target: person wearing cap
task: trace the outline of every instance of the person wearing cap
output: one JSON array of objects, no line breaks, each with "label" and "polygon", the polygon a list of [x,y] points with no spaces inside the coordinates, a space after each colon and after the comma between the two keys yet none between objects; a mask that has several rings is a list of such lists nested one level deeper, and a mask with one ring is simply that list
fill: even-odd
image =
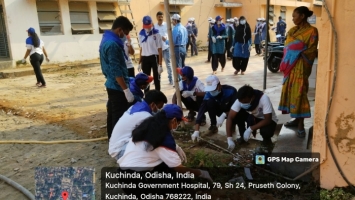
[{"label": "person wearing cap", "polygon": [[[166,104],[162,110],[152,117],[147,118],[134,129],[132,133],[132,137],[127,144],[124,155],[118,160],[120,172],[139,173],[144,177],[144,174],[157,172],[157,171],[171,174],[173,178],[169,179],[158,180],[151,178],[136,179],[128,178],[119,179],[119,182],[123,182],[128,184],[133,183],[143,183],[147,184],[152,183],[165,183],[165,180],[171,184],[181,182],[182,180],[176,177],[176,172],[183,173],[190,172],[194,177],[198,177],[206,179],[211,182],[213,181],[208,171],[185,167],[182,163],[187,161],[186,156],[182,149],[177,145],[171,131],[177,128],[180,121],[187,120],[183,118],[183,113],[180,107],[174,104]],[[123,188],[123,191],[128,195],[133,194],[139,197],[142,193],[159,194],[171,193],[175,194],[184,193],[184,190],[179,188],[175,189],[150,188],[146,190],[142,189],[135,189]],[[191,180],[192,179],[185,179],[184,182]]]},{"label": "person wearing cap", "polygon": [[[233,19],[229,19],[228,27],[227,32],[228,40],[227,38],[226,46],[226,50],[229,50],[232,46],[234,44],[234,40],[235,30],[233,24],[234,26],[234,19],[232,18]],[[227,59],[230,60],[233,58],[232,52],[228,51],[227,52]]]},{"label": "person wearing cap", "polygon": [[135,100],[133,103],[137,102],[138,101],[142,101],[144,94],[141,90],[145,90],[153,80],[153,77],[145,74],[143,73],[138,73],[135,78],[131,77],[130,78],[130,89],[132,93],[134,96]]},{"label": "person wearing cap", "polygon": [[145,97],[142,102],[137,102],[128,109],[123,115],[120,119],[115,126],[111,137],[109,141],[109,147],[108,151],[112,158],[119,159],[124,153],[126,146],[132,135],[132,131],[144,120],[150,117],[159,111],[167,101],[167,97],[160,91],[155,90],[151,90],[146,93]]},{"label": "person wearing cap", "polygon": [[[158,30],[154,28],[151,16],[143,16],[143,29],[139,32],[140,52],[140,57],[139,62],[138,71],[142,70],[146,75],[151,75],[151,71],[153,71],[154,83],[156,90],[160,90],[160,75],[163,71],[162,64],[162,38]],[[149,91],[150,87],[148,87],[145,92]]]},{"label": "person wearing cap", "polygon": [[283,20],[281,16],[279,16],[279,21],[277,23],[276,34],[282,36],[277,38],[278,42],[284,42],[284,39],[286,31],[287,25],[285,21]]},{"label": "person wearing cap", "polygon": [[27,30],[28,34],[28,38],[26,40],[26,47],[27,49],[24,58],[20,62],[25,63],[28,56],[30,56],[30,62],[34,70],[36,77],[37,83],[36,81],[36,86],[39,87],[46,87],[46,83],[43,76],[41,69],[41,65],[44,59],[43,54],[45,55],[47,63],[48,61],[49,63],[49,59],[46,51],[44,47],[44,41],[40,40],[34,28],[32,28],[32,27]]},{"label": "person wearing cap", "polygon": [[[198,112],[203,100],[204,94],[205,96],[204,87],[204,83],[197,78],[194,74],[194,70],[190,67],[186,65],[183,69],[179,68],[177,70],[180,75],[181,75],[182,79],[179,83],[179,86],[181,94],[181,100],[182,102],[189,111],[187,118],[189,122],[193,121],[196,114],[195,112]],[[175,93],[172,100],[173,104],[177,104],[176,95]],[[206,123],[206,118],[204,114],[201,124],[205,125]]]},{"label": "person wearing cap", "polygon": [[130,55],[134,55],[135,51],[132,45],[130,35],[126,35],[126,41],[124,42],[124,46],[125,54],[127,58],[126,60],[126,64],[128,71],[128,76],[130,77],[134,77],[135,75],[134,66],[131,58]]},{"label": "person wearing cap", "polygon": [[175,13],[172,17],[172,22],[174,26],[173,31],[172,29],[172,34],[174,46],[175,55],[177,66],[177,67],[182,68],[185,66],[186,49],[186,45],[188,41],[188,33],[186,29],[182,24],[181,26],[181,19],[180,15],[176,14]]},{"label": "person wearing cap", "polygon": [[213,74],[216,74],[217,72],[218,67],[218,63],[220,63],[222,68],[221,71],[223,72],[226,62],[225,50],[226,48],[225,39],[227,39],[227,34],[225,25],[221,22],[223,18],[221,16],[217,16],[215,20],[216,20],[216,24],[212,27],[211,34],[212,42],[212,53],[213,57],[212,62],[212,66]]},{"label": "person wearing cap", "polygon": [[105,85],[108,96],[107,109],[107,130],[108,138],[110,138],[113,129],[118,120],[129,107],[130,103],[134,101],[134,97],[129,88],[129,79],[128,72],[126,64],[127,56],[124,49],[124,44],[126,37],[133,28],[133,26],[129,19],[123,16],[119,16],[121,17],[116,18],[112,26],[111,30],[105,31],[102,38],[99,49],[100,57],[100,61],[102,72],[106,79]]},{"label": "person wearing cap", "polygon": [[230,50],[233,54],[233,59],[232,64],[236,71],[234,73],[236,76],[241,70],[241,75],[244,75],[245,71],[246,71],[250,55],[251,47],[251,36],[252,36],[250,27],[246,20],[245,16],[241,16],[240,19],[240,23],[237,28],[236,31],[234,39],[234,43]]},{"label": "person wearing cap", "polygon": [[261,53],[260,43],[261,41],[261,18],[258,18],[257,20],[257,24],[255,25],[255,29],[253,34],[254,36],[254,40],[256,55],[260,55]]},{"label": "person wearing cap", "polygon": [[[222,85],[219,80],[217,76],[211,75],[206,78],[205,95],[201,106],[200,107],[196,121],[195,126],[195,130],[191,137],[194,142],[199,136],[199,129],[205,112],[208,112],[211,121],[211,125],[208,130],[208,134],[213,134],[218,132],[218,127],[222,126],[223,123],[226,118],[227,117],[231,107],[237,98],[237,89],[232,86],[228,85]],[[238,126],[241,129],[243,125],[245,130],[245,123],[239,123]]]},{"label": "person wearing cap", "polygon": [[191,57],[195,55],[196,57],[198,54],[197,46],[196,44],[198,33],[198,28],[195,23],[195,18],[190,19],[192,20],[192,25],[191,30],[192,28],[191,43]]},{"label": "person wearing cap", "polygon": [[166,22],[163,21],[164,17],[164,16],[163,12],[159,11],[158,13],[157,11],[156,17],[158,22],[154,25],[155,29],[157,29],[162,38],[162,54],[166,67],[168,74],[169,85],[173,85],[173,80],[171,64],[170,57],[169,39],[168,37],[167,26]]},{"label": "person wearing cap", "polygon": [[227,119],[226,126],[227,140],[228,144],[228,148],[231,152],[234,148],[235,144],[232,138],[232,135],[235,130],[235,124],[242,123],[246,122],[248,128],[242,127],[239,131],[241,137],[238,139],[238,143],[242,144],[248,141],[252,134],[256,138],[256,130],[260,129],[260,133],[263,138],[263,144],[267,146],[268,145],[272,144],[271,138],[274,134],[278,120],[269,97],[261,91],[254,89],[250,85],[245,85],[238,89],[238,97],[232,106]]},{"label": "person wearing cap", "polygon": [[212,17],[209,21],[208,34],[207,36],[208,40],[207,38],[208,44],[208,58],[206,62],[207,63],[209,63],[212,57],[212,32],[211,34],[212,28],[215,24],[215,19],[212,19]]}]

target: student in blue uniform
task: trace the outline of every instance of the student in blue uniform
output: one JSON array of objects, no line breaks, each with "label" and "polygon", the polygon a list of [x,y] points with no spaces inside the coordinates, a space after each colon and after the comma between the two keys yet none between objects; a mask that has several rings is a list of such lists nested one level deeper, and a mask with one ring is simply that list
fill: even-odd
[{"label": "student in blue uniform", "polygon": [[135,100],[133,103],[133,104],[138,101],[142,101],[144,94],[142,90],[144,90],[149,87],[150,83],[153,81],[153,77],[151,76],[149,76],[143,73],[138,73],[135,78],[131,77],[130,78],[130,90],[134,96]]},{"label": "student in blue uniform", "polygon": [[286,22],[283,20],[282,19],[281,15],[279,18],[279,22],[277,24],[277,29],[276,34],[282,36],[277,38],[278,42],[284,42],[285,35],[287,26]]}]

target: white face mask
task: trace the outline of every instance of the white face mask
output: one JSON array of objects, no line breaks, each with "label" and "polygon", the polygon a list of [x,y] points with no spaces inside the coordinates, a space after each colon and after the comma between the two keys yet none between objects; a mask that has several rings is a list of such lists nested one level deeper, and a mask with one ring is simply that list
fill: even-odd
[{"label": "white face mask", "polygon": [[242,20],[241,19],[240,24],[244,25],[246,22],[246,20]]},{"label": "white face mask", "polygon": [[151,30],[152,29],[144,29],[148,34]]},{"label": "white face mask", "polygon": [[218,21],[217,24],[219,24],[219,25],[223,23],[220,21]]}]

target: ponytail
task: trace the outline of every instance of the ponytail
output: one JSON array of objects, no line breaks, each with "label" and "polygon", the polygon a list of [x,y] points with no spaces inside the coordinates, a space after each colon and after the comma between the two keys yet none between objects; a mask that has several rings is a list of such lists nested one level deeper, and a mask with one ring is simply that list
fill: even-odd
[{"label": "ponytail", "polygon": [[32,40],[33,44],[34,47],[37,48],[40,46],[40,41],[38,35],[35,33],[31,33],[30,36]]}]

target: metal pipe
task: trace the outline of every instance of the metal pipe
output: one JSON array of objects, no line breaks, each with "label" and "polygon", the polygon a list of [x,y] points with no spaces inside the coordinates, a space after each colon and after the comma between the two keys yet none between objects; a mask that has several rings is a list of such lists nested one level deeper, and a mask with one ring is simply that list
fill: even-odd
[{"label": "metal pipe", "polygon": [[264,92],[266,90],[266,86],[267,82],[266,83],[267,73],[267,68],[268,60],[267,62],[268,54],[268,46],[269,40],[268,42],[269,34],[269,12],[270,0],[267,0],[266,7],[266,32],[265,47],[264,64],[264,73],[263,88]]}]

